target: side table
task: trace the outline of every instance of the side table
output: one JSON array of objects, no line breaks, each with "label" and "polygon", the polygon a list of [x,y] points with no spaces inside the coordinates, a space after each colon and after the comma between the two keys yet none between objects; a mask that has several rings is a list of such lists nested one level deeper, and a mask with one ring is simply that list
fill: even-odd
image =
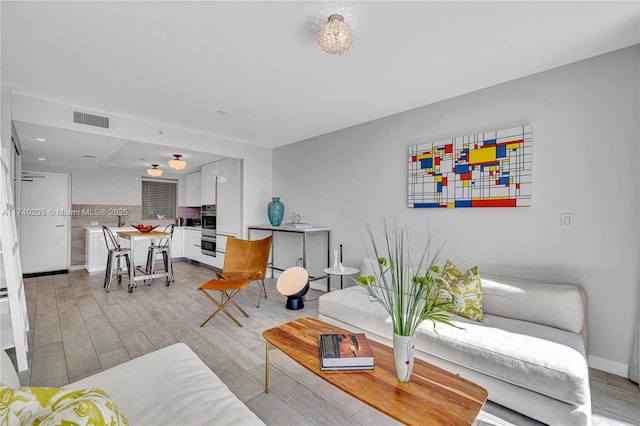
[{"label": "side table", "polygon": [[337,270],[332,267],[322,270],[329,276],[329,289],[330,287],[330,279],[332,275],[340,276],[340,288],[343,289],[343,276],[349,276],[358,274],[361,271],[357,268],[351,267],[343,267],[344,271]]}]

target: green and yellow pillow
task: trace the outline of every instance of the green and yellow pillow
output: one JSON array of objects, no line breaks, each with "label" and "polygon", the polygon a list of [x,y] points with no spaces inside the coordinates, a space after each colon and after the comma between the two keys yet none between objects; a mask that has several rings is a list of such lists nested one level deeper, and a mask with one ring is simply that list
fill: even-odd
[{"label": "green and yellow pillow", "polygon": [[2,421],[2,425],[22,425],[27,424],[37,426],[62,425],[128,425],[127,420],[116,405],[102,389],[76,389],[32,387],[9,388],[0,383],[0,419],[7,419]]},{"label": "green and yellow pillow", "polygon": [[451,312],[464,317],[480,322],[484,321],[482,306],[482,285],[477,265],[464,272],[460,270],[448,259],[442,272],[445,280],[453,297]]}]

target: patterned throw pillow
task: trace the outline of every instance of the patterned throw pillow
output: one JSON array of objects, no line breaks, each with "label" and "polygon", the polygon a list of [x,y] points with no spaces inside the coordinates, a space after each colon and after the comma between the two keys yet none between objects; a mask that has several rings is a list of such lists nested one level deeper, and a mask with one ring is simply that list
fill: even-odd
[{"label": "patterned throw pillow", "polygon": [[5,418],[7,425],[21,425],[28,424],[37,426],[66,424],[75,425],[97,425],[102,424],[115,425],[128,425],[128,422],[115,403],[101,389],[73,389],[33,387],[9,388],[0,383],[0,418]]},{"label": "patterned throw pillow", "polygon": [[448,285],[453,297],[453,307],[450,312],[480,322],[484,321],[482,306],[482,285],[477,265],[463,273],[448,259],[443,270],[443,276]]}]

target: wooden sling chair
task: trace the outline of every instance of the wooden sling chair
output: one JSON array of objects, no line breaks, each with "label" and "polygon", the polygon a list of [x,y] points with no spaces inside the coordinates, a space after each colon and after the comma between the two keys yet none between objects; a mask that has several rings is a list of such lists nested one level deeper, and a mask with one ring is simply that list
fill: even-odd
[{"label": "wooden sling chair", "polygon": [[[233,299],[241,293],[253,281],[258,281],[260,286],[260,292],[256,306],[259,307],[262,296],[267,297],[266,290],[264,283],[269,259],[272,236],[260,240],[245,240],[232,237],[228,237],[222,272],[216,271],[217,278],[208,281],[198,288],[208,298],[217,306],[216,311],[200,325],[202,327],[217,314],[222,311],[239,326],[243,325],[225,309],[231,303],[246,317],[250,317]],[[219,303],[207,291],[217,291],[221,293],[221,299]]]}]

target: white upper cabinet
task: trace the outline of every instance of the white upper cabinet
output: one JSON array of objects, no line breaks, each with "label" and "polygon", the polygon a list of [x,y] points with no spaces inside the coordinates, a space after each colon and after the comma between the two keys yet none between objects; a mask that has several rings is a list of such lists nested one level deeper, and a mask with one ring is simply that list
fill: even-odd
[{"label": "white upper cabinet", "polygon": [[186,179],[186,205],[190,207],[201,207],[202,203],[201,195],[202,193],[202,171],[193,173],[187,174]]},{"label": "white upper cabinet", "polygon": [[216,163],[204,164],[201,168],[202,176],[202,181],[201,200],[203,205],[212,205],[217,204],[216,193]]},{"label": "white upper cabinet", "polygon": [[[203,165],[200,172],[187,175],[187,205],[190,206],[215,204],[217,213],[216,225],[218,234],[234,236],[241,236],[242,224],[242,161],[237,159],[227,158],[222,160]],[[196,191],[195,180],[200,190],[199,204],[189,204],[194,197],[192,192]]]}]

